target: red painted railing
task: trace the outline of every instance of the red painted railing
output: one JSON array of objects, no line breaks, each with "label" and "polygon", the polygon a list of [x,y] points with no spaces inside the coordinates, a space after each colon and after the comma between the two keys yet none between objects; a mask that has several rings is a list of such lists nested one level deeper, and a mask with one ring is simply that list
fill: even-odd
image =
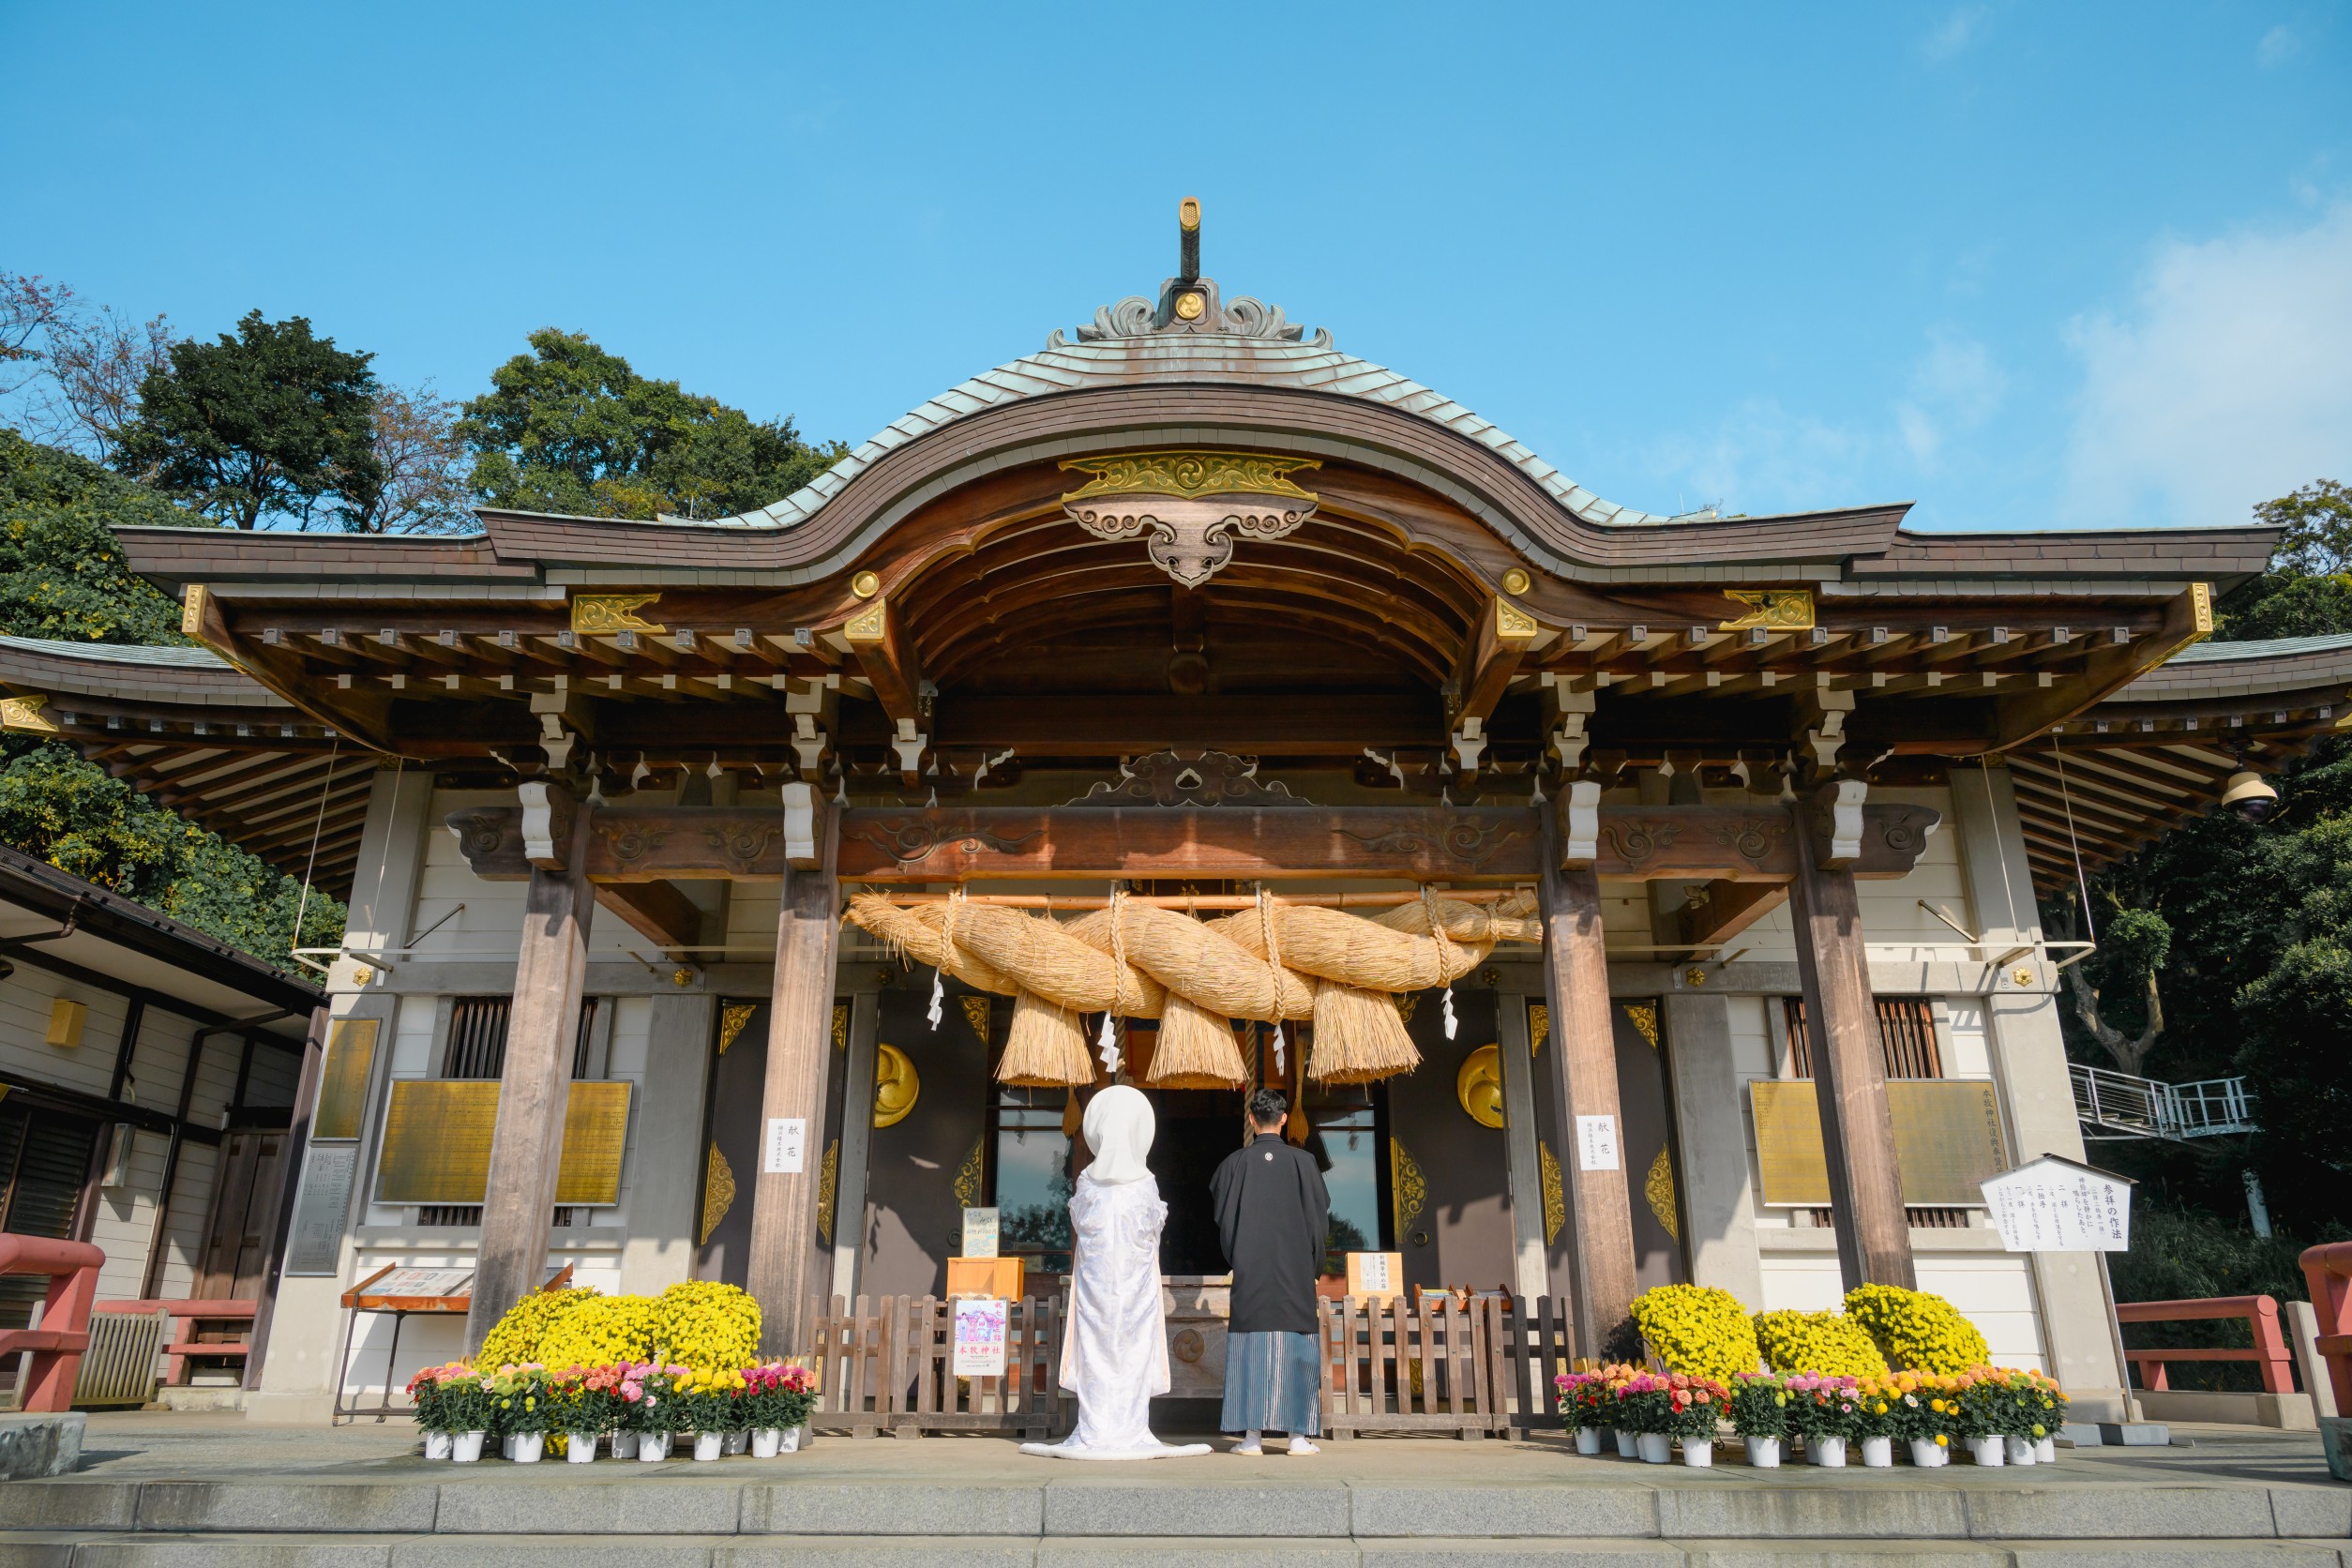
[{"label": "red painted railing", "polygon": [[[251,1333],[260,1303],[249,1299],[196,1300],[143,1299],[101,1302],[94,1309],[98,1312],[128,1313],[168,1313],[175,1319],[173,1342],[165,1348],[166,1369],[163,1380],[166,1386],[178,1386],[186,1374],[187,1361],[191,1358],[214,1357],[242,1360],[249,1355]],[[200,1341],[193,1335],[215,1324],[242,1326],[245,1338],[228,1342]]]},{"label": "red painted railing", "polygon": [[2337,1243],[2310,1248],[2299,1256],[2320,1331],[2316,1348],[2326,1363],[2338,1410],[2352,1416],[2352,1243]]},{"label": "red painted railing", "polygon": [[2127,1359],[2139,1370],[2142,1387],[2148,1392],[2167,1391],[2166,1362],[2252,1362],[2258,1365],[2264,1391],[2274,1394],[2295,1393],[2292,1358],[2281,1327],[2278,1303],[2268,1295],[2117,1304],[2116,1312],[2119,1323],[2243,1319],[2251,1325],[2253,1349],[2134,1349],[2124,1351]]},{"label": "red painted railing", "polygon": [[0,1275],[46,1276],[50,1281],[38,1329],[0,1331],[0,1356],[32,1352],[20,1408],[28,1412],[62,1411],[70,1408],[81,1362],[89,1346],[88,1320],[105,1255],[97,1245],[0,1231]]}]

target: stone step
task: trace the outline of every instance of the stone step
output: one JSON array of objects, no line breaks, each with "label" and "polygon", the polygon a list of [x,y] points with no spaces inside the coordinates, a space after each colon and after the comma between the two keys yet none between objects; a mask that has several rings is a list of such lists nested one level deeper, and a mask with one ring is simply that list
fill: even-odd
[{"label": "stone step", "polygon": [[1656,1481],[1601,1477],[1435,1485],[1255,1470],[1245,1484],[1209,1485],[1089,1473],[1028,1483],[988,1478],[849,1479],[814,1470],[769,1481],[751,1461],[725,1464],[731,1474],[702,1476],[692,1465],[450,1466],[399,1459],[318,1479],[279,1479],[253,1471],[204,1480],[69,1478],[0,1485],[0,1530],[182,1534],[652,1538],[845,1535],[857,1537],[1267,1539],[1370,1542],[1484,1538],[1723,1541],[1786,1539],[1927,1543],[2018,1540],[2337,1540],[2352,1537],[2352,1487],[2237,1481],[2155,1483],[2056,1470],[2046,1482],[1974,1470],[1819,1472],[1662,1473]]},{"label": "stone step", "polygon": [[505,1568],[2347,1568],[2352,1560],[2342,1542],[2240,1538],[1928,1541],[1730,1537],[1686,1539],[1452,1537],[1281,1540],[1153,1536],[697,1535],[319,1533],[159,1533],[14,1531],[0,1534],[0,1568],[470,1568],[488,1562]]}]

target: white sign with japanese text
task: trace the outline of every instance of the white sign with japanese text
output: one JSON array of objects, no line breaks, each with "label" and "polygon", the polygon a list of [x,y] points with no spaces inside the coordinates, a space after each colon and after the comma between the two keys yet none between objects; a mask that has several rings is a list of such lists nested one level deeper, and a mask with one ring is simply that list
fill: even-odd
[{"label": "white sign with japanese text", "polygon": [[767,1121],[762,1170],[766,1174],[797,1174],[804,1172],[807,1125],[805,1118],[772,1118]]},{"label": "white sign with japanese text", "polygon": [[957,1377],[1003,1376],[1006,1368],[1009,1303],[1002,1299],[960,1299],[955,1302],[955,1333],[952,1373]]},{"label": "white sign with japanese text", "polygon": [[2009,1251],[2123,1251],[2129,1247],[2131,1181],[2053,1156],[2045,1156],[1981,1184],[1992,1221]]},{"label": "white sign with japanese text", "polygon": [[1576,1118],[1577,1136],[1579,1168],[1588,1171],[1612,1171],[1620,1168],[1617,1118],[1606,1115],[1580,1115]]}]

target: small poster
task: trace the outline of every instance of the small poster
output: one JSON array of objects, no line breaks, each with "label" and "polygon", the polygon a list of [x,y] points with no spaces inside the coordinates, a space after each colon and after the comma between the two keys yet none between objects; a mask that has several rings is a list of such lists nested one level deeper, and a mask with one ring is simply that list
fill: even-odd
[{"label": "small poster", "polygon": [[1390,1300],[1403,1291],[1403,1261],[1401,1252],[1349,1252],[1347,1256],[1347,1289],[1349,1296]]},{"label": "small poster", "polygon": [[2057,1156],[2046,1155],[1983,1183],[1982,1189],[1995,1228],[2000,1232],[2005,1249],[2014,1252],[2128,1250],[2132,1181]]},{"label": "small poster", "polygon": [[332,1276],[339,1273],[341,1244],[359,1156],[356,1144],[313,1146],[307,1153],[304,1173],[292,1224],[283,1273],[290,1276]]},{"label": "small poster", "polygon": [[962,1248],[960,1256],[972,1259],[992,1259],[1000,1255],[1000,1211],[994,1207],[965,1207],[963,1211]]},{"label": "small poster", "polygon": [[1577,1137],[1579,1169],[1589,1171],[1614,1171],[1620,1168],[1617,1119],[1608,1115],[1580,1115],[1576,1118]]},{"label": "small poster", "polygon": [[762,1170],[766,1174],[798,1174],[804,1171],[807,1123],[805,1118],[772,1118],[767,1121]]},{"label": "small poster", "polygon": [[955,1302],[955,1334],[952,1372],[957,1377],[1003,1376],[1006,1368],[1009,1303],[1004,1300],[965,1299]]}]

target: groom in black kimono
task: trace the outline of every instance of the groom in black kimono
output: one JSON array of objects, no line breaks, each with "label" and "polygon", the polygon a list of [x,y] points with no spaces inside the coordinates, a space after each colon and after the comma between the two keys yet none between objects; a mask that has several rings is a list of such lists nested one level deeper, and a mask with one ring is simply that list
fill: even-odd
[{"label": "groom in black kimono", "polygon": [[1309,1440],[1319,1433],[1319,1348],[1316,1284],[1323,1267],[1329,1226],[1329,1197],[1314,1157],[1282,1139],[1289,1102],[1278,1091],[1260,1089],[1248,1098],[1249,1140],[1222,1163],[1213,1177],[1212,1196],[1224,1250],[1232,1273],[1222,1429],[1244,1435],[1237,1455],[1261,1455],[1263,1432],[1289,1433],[1293,1455],[1319,1452]]}]

